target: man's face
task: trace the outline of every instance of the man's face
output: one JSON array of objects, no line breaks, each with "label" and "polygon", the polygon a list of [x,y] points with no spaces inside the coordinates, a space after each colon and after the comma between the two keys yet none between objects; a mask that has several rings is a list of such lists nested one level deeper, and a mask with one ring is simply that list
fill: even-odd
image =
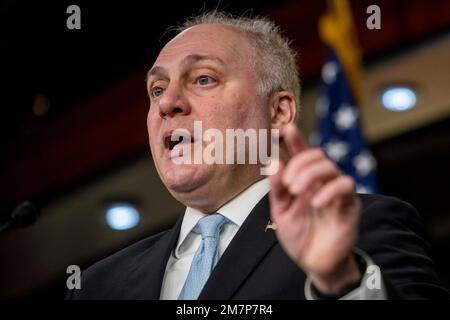
[{"label": "man's face", "polygon": [[[173,39],[163,48],[149,73],[147,88],[150,99],[150,107],[147,120],[147,125],[152,155],[158,172],[163,182],[174,197],[186,205],[206,210],[213,209],[227,201],[253,182],[259,179],[259,168],[255,165],[219,164],[175,164],[171,156],[171,146],[167,142],[171,132],[177,129],[187,129],[193,138],[194,121],[201,121],[203,130],[214,128],[223,132],[223,138],[227,128],[238,129],[261,128],[270,129],[270,115],[266,97],[259,96],[257,76],[252,63],[253,56],[249,40],[234,28],[221,25],[205,24],[190,28]],[[191,149],[205,147],[208,143],[195,141]]]}]

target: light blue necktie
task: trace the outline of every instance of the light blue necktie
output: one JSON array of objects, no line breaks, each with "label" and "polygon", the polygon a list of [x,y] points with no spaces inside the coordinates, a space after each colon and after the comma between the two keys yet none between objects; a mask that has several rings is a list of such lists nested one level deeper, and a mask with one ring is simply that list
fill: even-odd
[{"label": "light blue necktie", "polygon": [[202,240],[200,245],[194,256],[188,275],[180,294],[177,300],[196,300],[204,286],[216,264],[219,258],[218,249],[219,237],[222,227],[228,221],[225,217],[219,214],[211,214],[200,219],[197,224],[200,229]]}]

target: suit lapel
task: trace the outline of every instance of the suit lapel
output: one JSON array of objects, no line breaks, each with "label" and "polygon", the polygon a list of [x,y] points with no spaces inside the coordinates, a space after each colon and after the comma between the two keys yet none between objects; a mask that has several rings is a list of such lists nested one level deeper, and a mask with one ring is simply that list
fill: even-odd
[{"label": "suit lapel", "polygon": [[127,299],[142,299],[157,300],[159,299],[166,266],[171,253],[177,242],[183,218],[180,217],[174,227],[167,232],[150,248],[145,251],[134,260],[130,265],[129,275],[126,284],[125,295]]},{"label": "suit lapel", "polygon": [[264,231],[270,218],[270,212],[268,196],[266,195],[255,207],[249,215],[225,251],[212,273],[201,293],[198,299],[231,299],[234,294],[271,248],[277,243],[277,239],[273,230]]}]

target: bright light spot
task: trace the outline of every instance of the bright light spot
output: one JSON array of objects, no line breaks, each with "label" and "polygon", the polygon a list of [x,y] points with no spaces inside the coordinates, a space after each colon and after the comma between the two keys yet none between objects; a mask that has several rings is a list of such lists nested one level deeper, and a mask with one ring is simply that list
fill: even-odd
[{"label": "bright light spot", "polygon": [[392,111],[399,112],[408,110],[416,106],[416,96],[415,92],[411,88],[398,86],[399,87],[392,87],[388,88],[383,92],[382,97],[382,101],[385,108]]},{"label": "bright light spot", "polygon": [[106,213],[106,221],[108,225],[111,229],[118,230],[125,230],[130,229],[134,227],[139,223],[140,217],[138,210],[132,205],[124,203],[115,204],[108,207]]}]

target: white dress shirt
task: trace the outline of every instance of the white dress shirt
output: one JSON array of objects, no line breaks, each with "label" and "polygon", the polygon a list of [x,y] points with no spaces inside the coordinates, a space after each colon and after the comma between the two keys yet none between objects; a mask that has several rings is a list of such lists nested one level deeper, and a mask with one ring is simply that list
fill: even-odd
[{"label": "white dress shirt", "polygon": [[[172,253],[168,261],[162,285],[160,299],[165,300],[173,300],[177,299],[187,277],[195,253],[200,246],[201,238],[200,232],[196,227],[198,220],[206,215],[195,209],[187,207],[184,216],[177,245],[175,249]],[[270,190],[270,183],[268,177],[253,184],[219,209],[216,211],[232,222],[226,223],[220,235],[218,249],[220,258],[239,229],[252,210],[256,205]]]},{"label": "white dress shirt", "polygon": [[[196,226],[199,219],[207,215],[187,206],[183,219],[177,244],[171,254],[166,267],[160,297],[161,300],[175,300],[178,298],[186,279],[194,256],[201,243],[201,234]],[[253,184],[233,199],[216,211],[226,217],[230,222],[225,225],[220,235],[218,249],[220,258],[245,220],[256,205],[270,190],[270,182],[267,177]],[[369,289],[366,284],[367,272],[366,271],[361,282],[361,286],[340,299],[385,299],[385,293],[384,285],[381,279],[381,287],[376,290]],[[307,279],[304,290],[307,299],[316,299],[311,292],[311,281]],[[374,265],[372,260],[363,252],[358,250],[366,262],[367,268]]]}]

